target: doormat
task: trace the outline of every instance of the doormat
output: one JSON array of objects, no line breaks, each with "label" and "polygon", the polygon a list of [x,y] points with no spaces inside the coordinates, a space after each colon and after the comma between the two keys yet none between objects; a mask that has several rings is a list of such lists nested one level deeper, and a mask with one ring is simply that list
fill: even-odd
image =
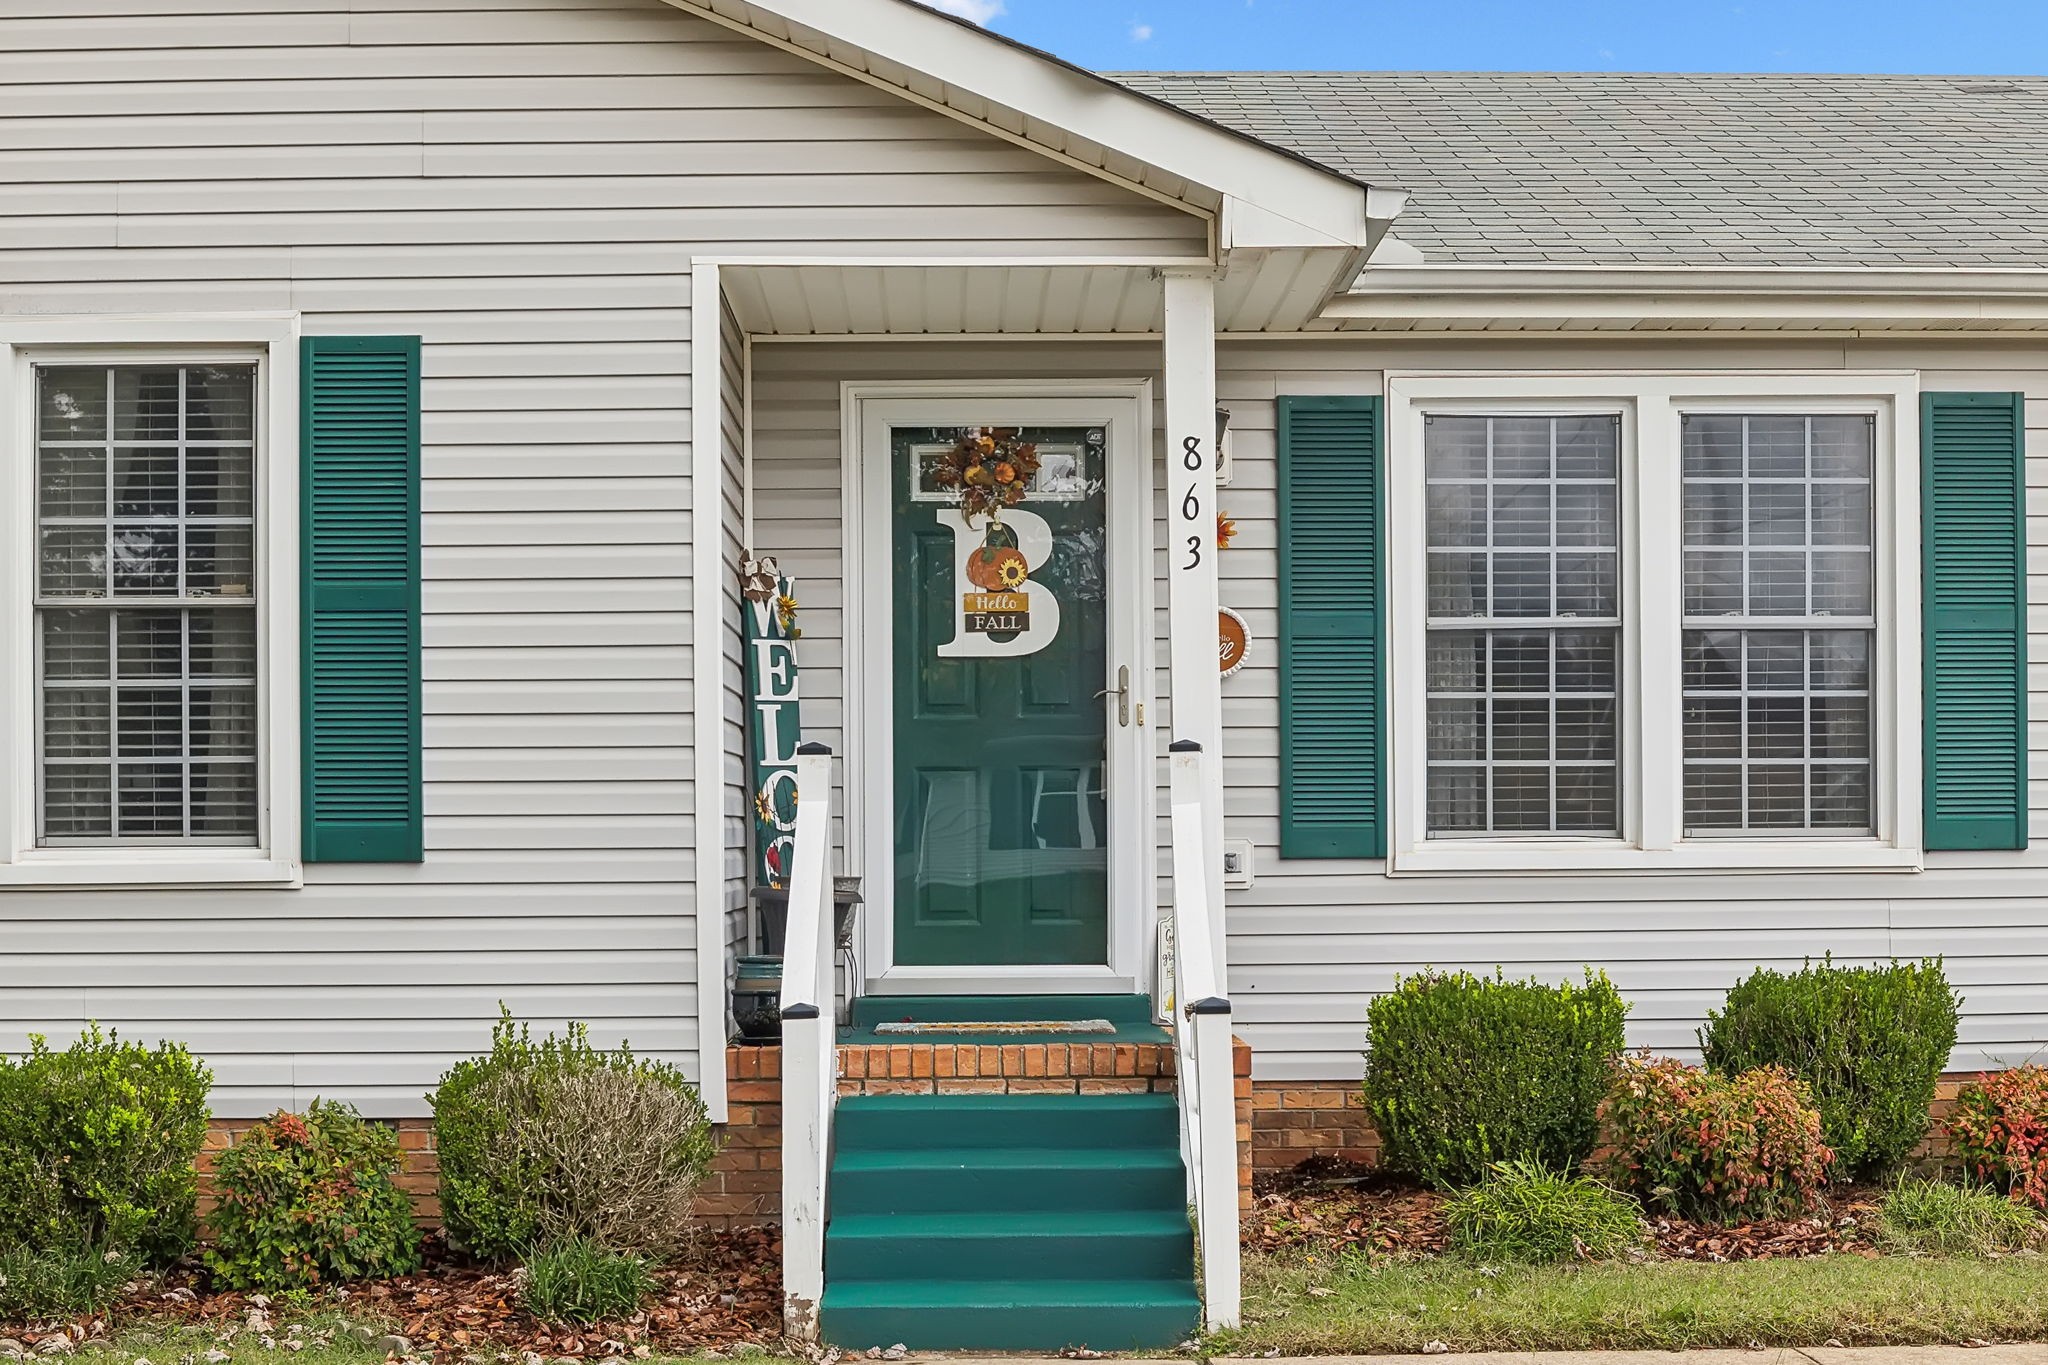
[{"label": "doormat", "polygon": [[1060,1019],[1053,1020],[928,1021],[924,1022],[884,1022],[876,1024],[873,1030],[877,1035],[906,1036],[931,1035],[1044,1034],[1115,1034],[1116,1026],[1108,1019]]}]

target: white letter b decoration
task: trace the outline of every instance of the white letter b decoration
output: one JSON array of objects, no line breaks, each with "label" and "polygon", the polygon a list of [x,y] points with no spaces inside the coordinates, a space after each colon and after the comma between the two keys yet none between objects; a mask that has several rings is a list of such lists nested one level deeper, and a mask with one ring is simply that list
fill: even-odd
[{"label": "white letter b decoration", "polygon": [[[1000,658],[1025,656],[1046,648],[1058,634],[1061,618],[1060,603],[1045,586],[1028,580],[978,581],[970,575],[970,559],[985,549],[988,526],[970,527],[958,508],[944,508],[936,512],[939,524],[949,529],[953,535],[954,590],[959,602],[954,639],[936,650],[944,658]],[[1032,573],[1044,568],[1053,550],[1053,533],[1044,518],[1020,506],[1003,510],[1000,523],[1016,537],[1015,552]]]}]

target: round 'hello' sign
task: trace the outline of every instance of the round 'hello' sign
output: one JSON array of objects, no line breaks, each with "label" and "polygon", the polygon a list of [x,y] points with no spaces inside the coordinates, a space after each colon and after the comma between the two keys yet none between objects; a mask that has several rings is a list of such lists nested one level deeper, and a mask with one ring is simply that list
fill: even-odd
[{"label": "round 'hello' sign", "polygon": [[1249,634],[1245,621],[1239,614],[1228,608],[1219,608],[1219,665],[1222,676],[1229,677],[1243,667],[1249,651]]}]

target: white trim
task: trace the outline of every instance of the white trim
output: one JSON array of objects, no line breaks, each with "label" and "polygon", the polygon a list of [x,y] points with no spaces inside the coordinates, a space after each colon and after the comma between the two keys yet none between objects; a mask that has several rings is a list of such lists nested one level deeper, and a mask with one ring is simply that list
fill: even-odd
[{"label": "white trim", "polygon": [[[1217,659],[1217,614],[1220,603],[1216,534],[1219,503],[1216,440],[1216,291],[1213,273],[1165,272],[1162,281],[1164,336],[1161,349],[1167,437],[1163,467],[1166,485],[1168,612],[1172,740],[1199,742],[1206,761],[1193,765],[1202,787],[1199,804],[1203,824],[1201,888],[1206,896],[1213,944],[1226,942],[1222,839],[1224,834],[1224,768],[1221,679]],[[1176,920],[1189,908],[1175,903]]]},{"label": "white trim", "polygon": [[[1137,269],[1214,268],[1206,257],[1182,255],[1083,256],[1065,255],[907,255],[885,256],[835,253],[745,254],[698,255],[695,261],[734,269],[804,267],[895,268],[922,270],[936,268],[1133,268]],[[1036,334],[1012,332],[1011,338]]]},{"label": "white trim", "polygon": [[1596,331],[1646,322],[1710,319],[1776,329],[1824,323],[1831,328],[1894,331],[1934,326],[1946,330],[2023,331],[2048,327],[2048,271],[2036,269],[1871,269],[1852,267],[1752,268],[1445,264],[1371,267],[1321,311],[1324,320],[1356,330],[1405,322],[1483,321],[1491,338],[1510,324]]},{"label": "white trim", "polygon": [[[1918,378],[1914,372],[1608,372],[1523,374],[1468,372],[1388,373],[1389,527],[1390,873],[1511,873],[1916,870],[1922,866],[1920,792]],[[1421,714],[1426,682],[1422,419],[1426,411],[1562,411],[1616,412],[1623,416],[1623,837],[1427,839]],[[1677,782],[1680,769],[1678,424],[1681,412],[1712,410],[1870,413],[1878,419],[1874,495],[1877,642],[1873,681],[1874,837],[1682,837]]]},{"label": "white trim", "polygon": [[[862,953],[868,993],[1141,991],[1149,973],[1151,939],[1157,915],[1154,868],[1156,790],[1153,769],[1151,621],[1152,406],[1150,381],[947,381],[907,383],[846,381],[841,386],[842,535],[845,660],[845,827],[848,871],[863,878]],[[1135,588],[1110,600],[1107,687],[1119,666],[1131,668],[1133,724],[1107,723],[1111,822],[1109,963],[1098,966],[912,968],[893,965],[893,855],[888,818],[866,819],[862,812],[892,810],[893,594],[860,586],[892,583],[889,461],[864,458],[869,449],[885,450],[889,425],[1100,424],[1109,430],[1108,580]]]},{"label": "white trim", "polygon": [[256,848],[96,847],[36,848],[34,835],[35,763],[17,763],[0,785],[0,888],[299,886],[304,876],[300,860],[298,319],[295,314],[9,317],[0,320],[0,517],[13,529],[0,552],[0,737],[13,754],[35,753],[31,590],[33,586],[34,426],[33,365],[53,361],[105,363],[226,361],[257,364],[260,431],[255,468],[259,695],[259,836]]},{"label": "white trim", "polygon": [[[1271,238],[1291,237],[1286,246],[1370,248],[1378,221],[1369,217],[1366,186],[1307,160],[1050,57],[900,0],[667,0],[675,7],[720,25],[743,30],[761,41],[1085,171],[1215,219],[1216,209],[1189,201],[1177,181],[1260,206]],[[1107,169],[1122,157],[1137,164],[1135,176]],[[1154,171],[1168,179],[1170,193],[1147,185]],[[972,73],[971,85],[956,83],[952,73]],[[1398,210],[1383,194],[1373,208]]]},{"label": "white trim", "polygon": [[712,1123],[727,1121],[725,882],[724,872],[723,633],[739,625],[724,619],[722,544],[722,302],[717,264],[695,259],[691,268],[691,527],[693,904],[697,982],[698,1088]]},{"label": "white trim", "polygon": [[2048,290],[2048,267],[1764,266],[1536,263],[1505,265],[1477,262],[1440,262],[1373,267],[1350,293],[1367,294],[1421,286],[1431,288],[1528,288],[1596,287],[1603,292],[1634,289],[1664,293],[1674,287],[1701,289],[1841,289],[1848,284],[1867,291],[1936,289],[1960,294],[2008,285],[2015,290]]}]

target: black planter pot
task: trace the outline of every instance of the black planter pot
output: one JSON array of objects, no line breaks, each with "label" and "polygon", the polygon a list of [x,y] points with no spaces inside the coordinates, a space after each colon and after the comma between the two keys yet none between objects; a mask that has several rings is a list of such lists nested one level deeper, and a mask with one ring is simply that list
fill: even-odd
[{"label": "black planter pot", "polygon": [[[785,888],[754,887],[750,893],[757,907],[760,930],[760,950],[763,955],[780,957],[785,951],[789,892]],[[859,878],[842,877],[834,879],[835,941],[842,950],[851,946],[851,932],[856,908],[862,903]]]}]

